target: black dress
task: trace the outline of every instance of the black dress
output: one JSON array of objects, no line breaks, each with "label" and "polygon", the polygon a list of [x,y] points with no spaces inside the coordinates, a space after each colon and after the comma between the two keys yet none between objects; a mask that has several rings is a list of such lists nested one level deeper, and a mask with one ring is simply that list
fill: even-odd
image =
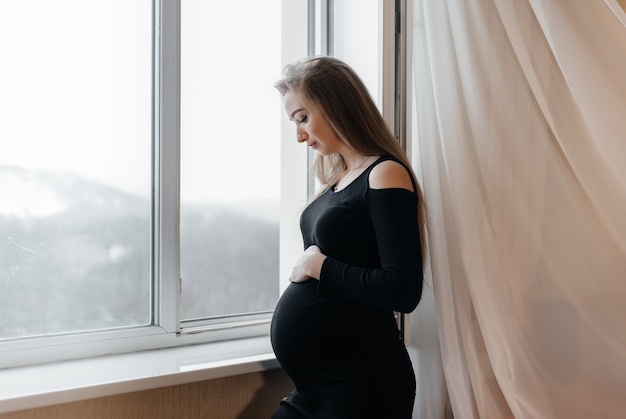
[{"label": "black dress", "polygon": [[305,247],[316,244],[327,257],[322,266],[320,279],[290,284],[278,302],[272,319],[271,340],[277,360],[296,385],[296,389],[285,398],[274,418],[358,418],[395,419],[410,418],[415,395],[415,376],[405,347],[400,338],[393,311],[411,312],[418,304],[422,289],[422,264],[419,228],[417,220],[417,195],[405,188],[370,189],[368,179],[373,166],[394,157],[384,155],[366,169],[359,177],[340,191],[328,190],[309,205],[301,214],[301,227]]}]

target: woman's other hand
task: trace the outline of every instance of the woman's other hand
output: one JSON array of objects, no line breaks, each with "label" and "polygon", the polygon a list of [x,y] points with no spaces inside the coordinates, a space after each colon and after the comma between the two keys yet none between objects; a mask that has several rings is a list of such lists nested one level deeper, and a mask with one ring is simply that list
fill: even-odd
[{"label": "woman's other hand", "polygon": [[292,272],[290,279],[289,277],[290,282],[304,282],[310,279],[319,279],[321,268],[326,256],[322,254],[320,249],[317,245],[312,245],[307,248],[294,266]]}]

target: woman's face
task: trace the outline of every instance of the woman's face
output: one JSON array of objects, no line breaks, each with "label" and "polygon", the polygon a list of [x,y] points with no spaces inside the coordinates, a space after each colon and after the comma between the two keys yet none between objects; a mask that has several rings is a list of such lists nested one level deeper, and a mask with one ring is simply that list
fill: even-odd
[{"label": "woman's face", "polygon": [[299,143],[305,143],[322,155],[328,155],[339,152],[345,145],[330,126],[317,108],[310,106],[306,106],[297,91],[289,90],[284,96],[284,103],[285,109],[289,117],[296,125],[296,136]]}]

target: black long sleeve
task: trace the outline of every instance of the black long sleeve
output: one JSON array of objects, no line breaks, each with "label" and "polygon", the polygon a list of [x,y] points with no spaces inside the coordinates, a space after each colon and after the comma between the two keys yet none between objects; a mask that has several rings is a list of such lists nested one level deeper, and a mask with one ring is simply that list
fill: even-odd
[{"label": "black long sleeve", "polygon": [[319,280],[318,292],[329,297],[346,299],[378,307],[407,313],[414,310],[421,298],[423,277],[419,226],[417,218],[417,195],[406,189],[367,189],[366,203],[375,235],[380,261],[380,267],[376,268],[361,267],[342,262],[329,255],[323,263]]}]

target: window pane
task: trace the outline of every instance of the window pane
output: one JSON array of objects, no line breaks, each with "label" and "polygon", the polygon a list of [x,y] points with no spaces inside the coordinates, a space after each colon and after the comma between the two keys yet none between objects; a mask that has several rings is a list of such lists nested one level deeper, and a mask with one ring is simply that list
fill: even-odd
[{"label": "window pane", "polygon": [[0,271],[0,339],[149,324],[151,317],[150,244],[151,182],[151,1],[21,0],[0,2],[0,50],[3,56],[0,68]]},{"label": "window pane", "polygon": [[273,309],[278,295],[278,213],[280,178],[280,121],[282,110],[280,96],[272,85],[281,75],[280,50],[280,0],[263,1],[209,2],[202,0],[183,0],[181,29],[181,238],[182,318],[187,319],[268,310]]},{"label": "window pane", "polygon": [[[379,90],[379,61],[381,54],[379,42],[380,30],[379,0],[337,0],[333,3],[333,43],[332,48],[334,56],[350,64],[359,75],[367,87],[374,101],[380,105]],[[358,13],[353,12],[358,9]]]}]

